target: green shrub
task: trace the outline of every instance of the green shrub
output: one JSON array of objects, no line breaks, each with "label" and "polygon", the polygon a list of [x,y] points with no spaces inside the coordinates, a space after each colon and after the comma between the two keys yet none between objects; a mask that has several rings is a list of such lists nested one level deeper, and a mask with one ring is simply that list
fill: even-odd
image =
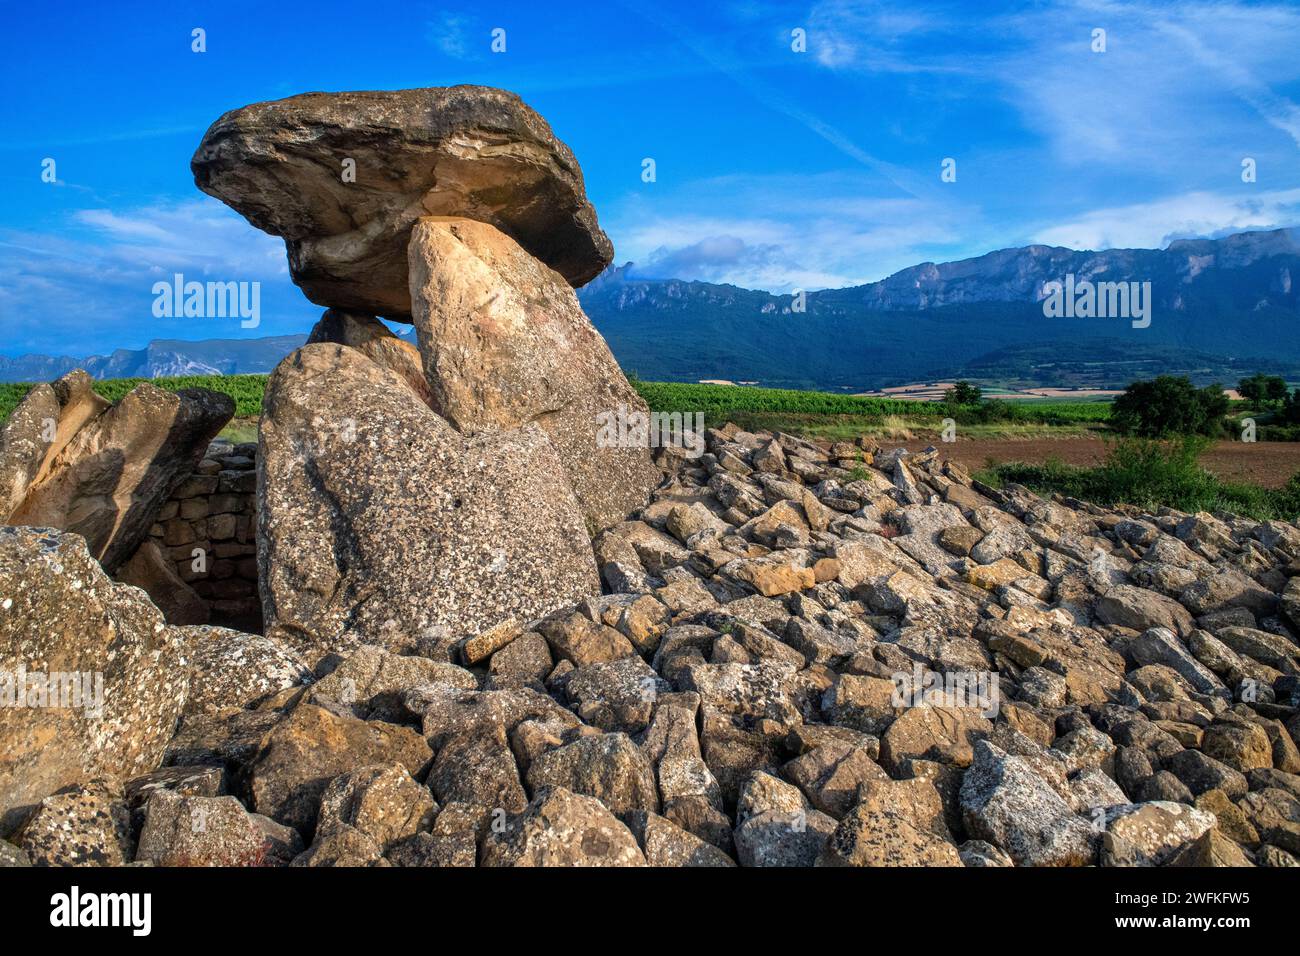
[{"label": "green shrub", "polygon": [[1229,409],[1229,400],[1218,383],[1197,390],[1188,378],[1163,375],[1153,380],[1134,382],[1113,403],[1110,424],[1121,434],[1158,439],[1181,435],[1205,435],[1217,437],[1224,432],[1223,420]]},{"label": "green shrub", "polygon": [[33,386],[29,383],[0,383],[0,422],[6,421],[12,411]]},{"label": "green shrub", "polygon": [[1285,379],[1280,376],[1258,373],[1250,377],[1239,381],[1237,390],[1243,398],[1252,402],[1262,403],[1266,405],[1274,405],[1281,404],[1290,396]]},{"label": "green shrub", "polygon": [[1295,442],[1300,441],[1300,425],[1270,425],[1266,424],[1257,426],[1256,437],[1258,441],[1281,442]]},{"label": "green shrub", "polygon": [[944,402],[953,405],[977,405],[981,402],[982,393],[981,389],[969,382],[963,380],[955,383],[953,387],[947,390],[944,395]]},{"label": "green shrub", "polygon": [[991,484],[1020,483],[1040,493],[1059,493],[1104,505],[1127,504],[1151,510],[1166,506],[1185,512],[1226,511],[1262,520],[1271,519],[1295,520],[1300,514],[1300,475],[1294,476],[1282,490],[1224,482],[1199,466],[1198,459],[1210,442],[1200,436],[1190,436],[1167,442],[1144,439],[1121,439],[1113,444],[1103,465],[1092,468],[1073,466],[1052,460],[1042,465],[1018,463],[995,465],[980,472],[980,477]]}]

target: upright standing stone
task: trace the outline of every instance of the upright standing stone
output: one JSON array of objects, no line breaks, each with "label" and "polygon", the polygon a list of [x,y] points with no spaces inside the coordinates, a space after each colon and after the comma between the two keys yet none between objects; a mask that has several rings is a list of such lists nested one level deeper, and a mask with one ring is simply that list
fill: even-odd
[{"label": "upright standing stone", "polygon": [[402,650],[429,638],[471,636],[512,616],[528,621],[600,591],[593,555],[574,496],[546,434],[534,426],[473,437],[461,436],[418,398],[401,377],[346,346],[314,343],[283,359],[268,383],[260,428],[258,541],[260,580],[267,633],[296,645],[312,661],[329,652],[367,643]]},{"label": "upright standing stone", "polygon": [[[651,462],[649,447],[618,447],[617,423],[636,413],[647,414],[647,406],[626,379],[605,342],[583,312],[572,289],[555,272],[493,226],[466,218],[421,218],[412,231],[409,253],[413,313],[435,409],[462,432],[472,434],[535,422],[547,432],[560,455],[591,531],[609,527],[645,505],[661,474]],[[599,440],[604,423],[615,423],[604,441]]]}]

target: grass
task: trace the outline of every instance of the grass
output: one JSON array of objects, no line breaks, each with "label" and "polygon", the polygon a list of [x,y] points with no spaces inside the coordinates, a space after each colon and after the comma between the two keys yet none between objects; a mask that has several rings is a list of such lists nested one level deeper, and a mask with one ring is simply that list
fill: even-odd
[{"label": "grass", "polygon": [[254,418],[245,418],[235,417],[219,432],[219,437],[226,439],[236,444],[245,443],[256,443],[258,439],[258,420]]},{"label": "grass", "polygon": [[[936,435],[947,417],[956,419],[962,439],[1072,437],[1104,430],[1111,404],[1103,401],[1055,400],[1014,402],[988,401],[978,406],[955,407],[942,403],[859,397],[830,393],[729,386],[633,381],[634,386],[654,411],[702,414],[708,427],[730,420],[747,429],[780,430],[828,440],[851,440],[863,434],[895,438]],[[1228,511],[1260,519],[1281,518],[1294,521],[1300,514],[1300,475],[1281,490],[1224,482],[1200,467],[1197,460],[1206,443],[1193,440],[1167,444],[1123,438],[1113,445],[1104,464],[1094,468],[1071,466],[1056,460],[1040,465],[992,462],[979,476],[989,484],[1019,483],[1044,493],[1057,492],[1106,505],[1126,503],[1149,509],[1165,505],[1184,511]],[[96,380],[94,390],[109,400],[117,400],[143,381],[171,391],[200,386],[230,395],[236,402],[236,415],[221,435],[237,442],[256,440],[258,416],[268,375]],[[0,382],[0,422],[4,421],[32,385]]]},{"label": "grass", "polygon": [[[236,376],[191,376],[153,379],[131,378],[96,380],[92,386],[96,393],[111,401],[117,401],[139,384],[147,382],[161,389],[173,392],[188,388],[206,388],[229,395],[236,403],[236,417],[255,418],[260,415],[262,398],[268,375],[240,375]],[[13,409],[32,387],[32,383],[0,383],[0,421],[6,420]]]},{"label": "grass", "polygon": [[[857,397],[830,393],[746,387],[635,381],[634,386],[654,411],[701,413],[707,426],[718,425],[730,420],[745,428],[789,431],[833,440],[851,439],[863,434],[892,437],[939,432],[944,418],[953,417],[961,427],[963,436],[984,437],[1015,435],[1035,437],[1064,428],[1081,434],[1104,423],[1110,404],[1103,402],[987,402],[978,407],[952,407],[943,403]],[[146,380],[135,378],[95,381],[95,392],[115,401],[143,381],[171,391],[193,387],[207,388],[230,395],[236,402],[236,419],[255,419],[259,414],[267,375],[236,376],[194,376]],[[0,422],[6,417],[32,385],[0,383]]]},{"label": "grass", "polygon": [[1044,464],[991,463],[976,476],[995,487],[1016,482],[1040,493],[1057,493],[1104,505],[1127,504],[1150,510],[1165,506],[1184,512],[1228,512],[1260,520],[1279,519],[1293,521],[1300,515],[1300,475],[1293,476],[1286,486],[1276,489],[1223,481],[1201,467],[1197,461],[1210,442],[1202,438],[1191,437],[1165,442],[1140,439],[1121,439],[1112,446],[1103,464],[1096,467],[1071,466],[1054,459]]}]

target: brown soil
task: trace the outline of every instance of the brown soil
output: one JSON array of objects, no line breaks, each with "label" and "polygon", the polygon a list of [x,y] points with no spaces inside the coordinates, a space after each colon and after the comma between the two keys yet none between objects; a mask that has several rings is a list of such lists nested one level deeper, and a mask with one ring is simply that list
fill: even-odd
[{"label": "brown soil", "polygon": [[[903,445],[914,451],[933,443],[964,466],[975,469],[984,467],[990,457],[1000,463],[1013,462],[1042,463],[1054,457],[1072,465],[1089,466],[1099,464],[1106,454],[1106,443],[1099,438],[1074,437],[1057,439],[982,439],[962,441],[947,445],[925,440],[882,443],[887,449]],[[1218,477],[1228,481],[1255,484],[1266,487],[1282,487],[1292,475],[1300,471],[1300,442],[1263,442],[1249,443],[1221,441],[1208,450],[1201,459],[1201,464]]]}]

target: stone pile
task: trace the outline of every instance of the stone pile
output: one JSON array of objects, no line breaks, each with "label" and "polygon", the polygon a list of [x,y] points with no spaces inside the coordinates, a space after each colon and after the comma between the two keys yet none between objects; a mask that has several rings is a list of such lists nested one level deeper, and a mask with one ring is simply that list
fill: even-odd
[{"label": "stone pile", "polygon": [[[1300,863],[1300,529],[1291,523],[1115,508],[984,485],[935,453],[880,452],[869,440],[824,448],[790,436],[725,428],[709,430],[705,456],[683,461],[639,514],[602,532],[594,546],[605,592],[531,619],[516,618],[451,643],[400,652],[366,643],[320,663],[309,678],[283,643],[267,638],[245,668],[184,713],[157,769],[125,780],[103,776],[40,801],[5,851],[43,862],[146,860],[396,866],[660,865],[665,866],[1294,866]],[[198,812],[208,822],[201,833],[176,823]],[[205,663],[193,680],[211,686],[214,671]],[[0,563],[0,599],[14,590]]]}]

